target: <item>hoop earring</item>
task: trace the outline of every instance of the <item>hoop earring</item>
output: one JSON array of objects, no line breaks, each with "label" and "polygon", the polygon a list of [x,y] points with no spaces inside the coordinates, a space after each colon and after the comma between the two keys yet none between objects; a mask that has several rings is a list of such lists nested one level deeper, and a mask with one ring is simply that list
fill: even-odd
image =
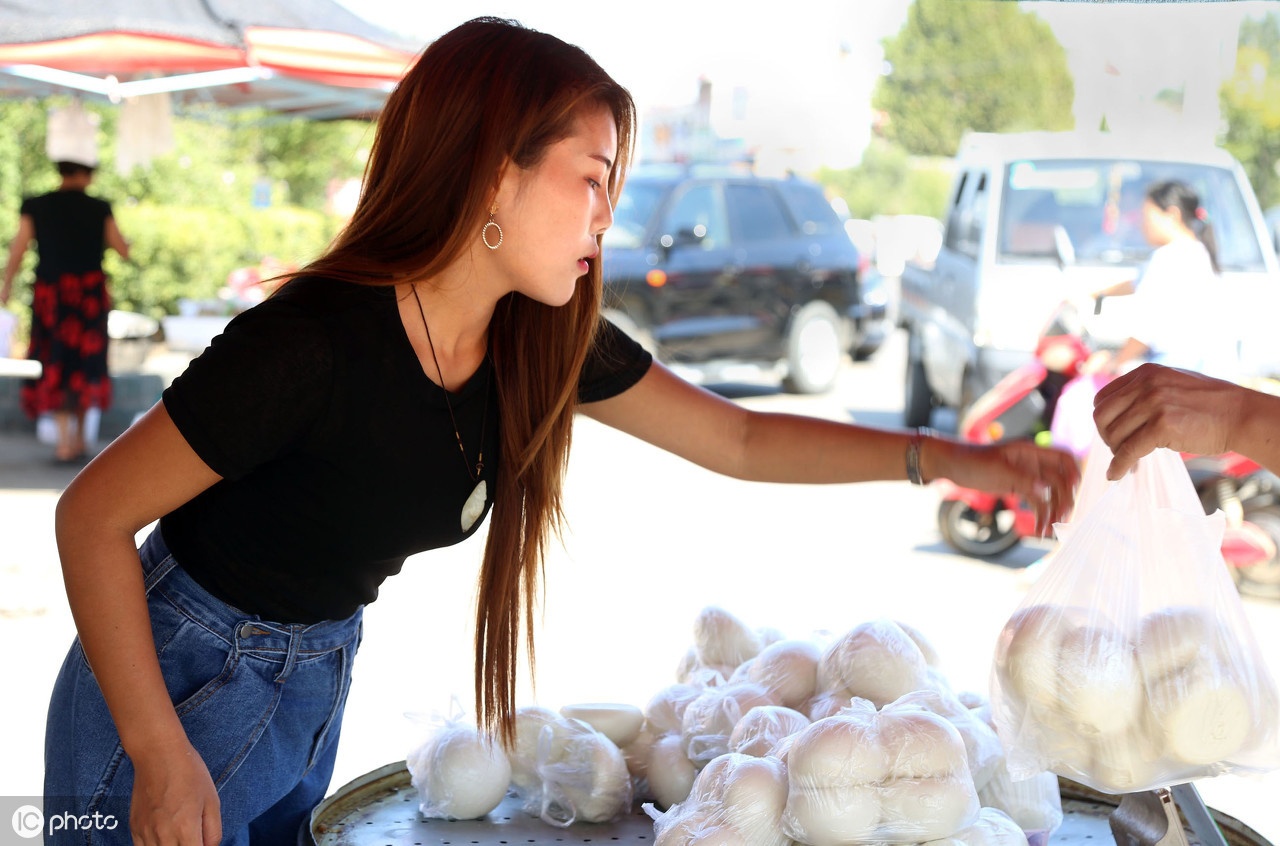
[{"label": "hoop earring", "polygon": [[[499,224],[497,224],[493,217],[493,213],[491,213],[488,221],[482,228],[481,237],[482,241],[487,248],[491,250],[495,250],[499,248],[503,241],[503,231]],[[497,230],[497,243],[490,243],[488,239],[488,232],[491,227]]]}]

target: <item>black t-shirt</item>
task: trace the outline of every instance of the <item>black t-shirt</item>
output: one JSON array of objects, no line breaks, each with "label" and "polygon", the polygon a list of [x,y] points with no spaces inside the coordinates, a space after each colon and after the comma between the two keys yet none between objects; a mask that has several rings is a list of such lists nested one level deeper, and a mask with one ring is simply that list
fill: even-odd
[{"label": "black t-shirt", "polygon": [[24,200],[19,213],[32,217],[38,248],[38,262],[35,273],[38,279],[54,282],[64,273],[82,274],[100,269],[105,246],[105,220],[113,215],[108,201],[86,195],[83,191],[64,191],[60,190]]},{"label": "black t-shirt", "polygon": [[[380,582],[399,571],[407,555],[459,542],[479,528],[463,533],[459,514],[474,485],[460,453],[443,391],[425,375],[401,324],[393,288],[360,285],[319,278],[301,278],[237,317],[163,394],[165,407],[191,448],[224,479],[159,521],[167,546],[195,580],[230,605],[272,621],[305,623],[344,618],[376,598]],[[487,360],[450,401],[470,462],[474,465],[484,417],[484,473],[491,498],[500,454],[496,390]],[[652,356],[608,323],[579,380],[579,398],[586,403],[615,396],[635,384],[650,367]]]}]

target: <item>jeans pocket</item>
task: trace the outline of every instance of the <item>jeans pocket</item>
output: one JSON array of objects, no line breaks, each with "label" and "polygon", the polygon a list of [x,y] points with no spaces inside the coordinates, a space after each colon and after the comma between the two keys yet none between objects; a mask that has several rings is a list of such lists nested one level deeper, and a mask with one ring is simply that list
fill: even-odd
[{"label": "jeans pocket", "polygon": [[185,700],[176,703],[175,707],[188,739],[204,760],[216,787],[220,789],[234,774],[267,730],[280,700],[281,686],[257,671],[232,648],[222,672],[191,693]]},{"label": "jeans pocket", "polygon": [[339,660],[339,686],[333,701],[333,708],[315,736],[307,764],[308,771],[323,757],[329,744],[336,743],[347,698],[350,690],[353,661],[358,648],[359,636],[337,652],[335,657]]}]

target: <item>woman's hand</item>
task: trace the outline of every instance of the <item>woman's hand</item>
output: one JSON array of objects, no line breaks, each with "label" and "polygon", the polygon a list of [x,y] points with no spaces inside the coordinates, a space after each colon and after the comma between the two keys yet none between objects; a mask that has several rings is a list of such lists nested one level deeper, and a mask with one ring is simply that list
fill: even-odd
[{"label": "woman's hand", "polygon": [[1143,456],[1158,448],[1210,455],[1228,451],[1234,435],[1243,422],[1243,412],[1249,392],[1238,385],[1191,372],[1147,363],[1110,383],[1095,396],[1094,419],[1101,437],[1113,451],[1114,457],[1106,474],[1110,480],[1120,479]]},{"label": "woman's hand", "polygon": [[1019,441],[990,445],[977,445],[951,441],[936,440],[922,447],[922,459],[927,461],[926,478],[946,478],[962,486],[995,493],[1013,493],[1025,499],[1035,509],[1037,533],[1046,533],[1053,523],[1066,518],[1071,510],[1080,470],[1073,455],[1060,449],[1040,447],[1029,441]]},{"label": "woman's hand", "polygon": [[182,742],[173,744],[174,748],[159,754],[134,759],[135,777],[130,816],[130,827],[136,846],[217,846],[222,836],[219,798],[205,763],[184,736]]}]

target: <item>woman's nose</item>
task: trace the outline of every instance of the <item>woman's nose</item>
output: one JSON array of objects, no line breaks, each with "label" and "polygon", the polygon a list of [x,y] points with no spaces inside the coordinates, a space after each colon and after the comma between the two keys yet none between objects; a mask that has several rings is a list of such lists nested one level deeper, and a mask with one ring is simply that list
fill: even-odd
[{"label": "woman's nose", "polygon": [[594,233],[598,235],[603,233],[612,225],[614,218],[611,201],[607,197],[600,210],[598,210],[596,216]]}]

